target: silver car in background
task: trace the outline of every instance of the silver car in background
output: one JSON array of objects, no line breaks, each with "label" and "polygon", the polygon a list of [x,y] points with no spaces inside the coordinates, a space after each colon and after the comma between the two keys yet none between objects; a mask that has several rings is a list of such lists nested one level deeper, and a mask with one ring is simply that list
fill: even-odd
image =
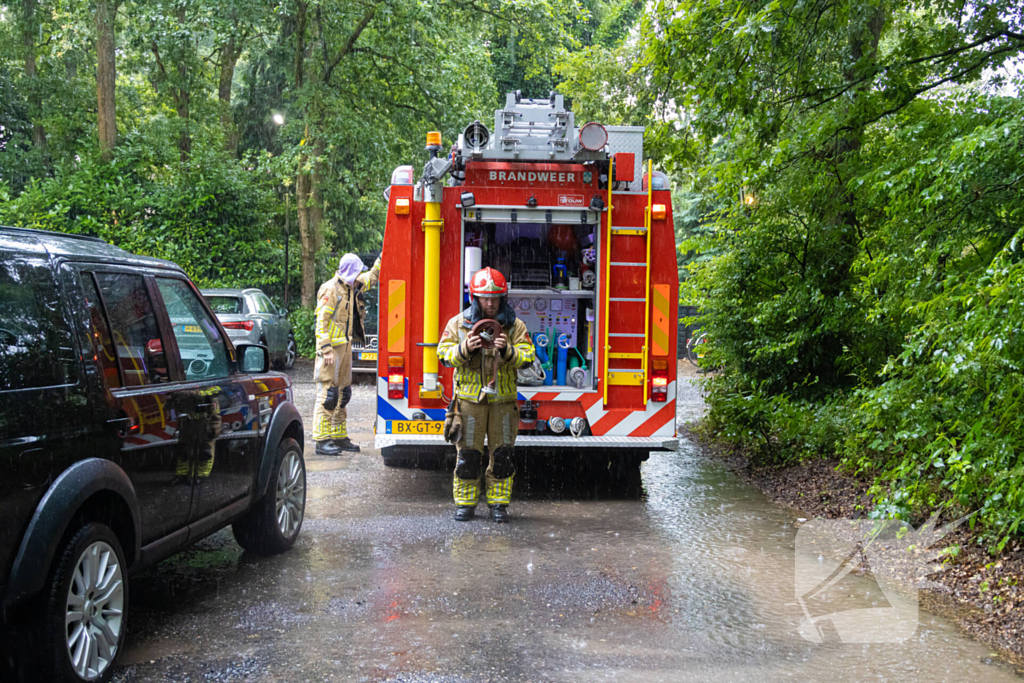
[{"label": "silver car in background", "polygon": [[241,289],[203,289],[201,292],[222,324],[233,344],[246,343],[267,346],[273,366],[278,369],[290,369],[294,364],[297,354],[297,347],[286,309],[276,307],[261,290],[254,288]]}]

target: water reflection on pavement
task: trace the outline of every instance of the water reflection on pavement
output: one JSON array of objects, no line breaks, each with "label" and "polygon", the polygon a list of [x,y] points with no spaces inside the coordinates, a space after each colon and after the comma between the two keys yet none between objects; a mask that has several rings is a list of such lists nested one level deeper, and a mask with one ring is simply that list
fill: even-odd
[{"label": "water reflection on pavement", "polygon": [[[802,640],[796,629],[804,618],[793,591],[795,513],[772,505],[717,464],[698,457],[685,441],[678,454],[654,454],[643,468],[645,495],[642,500],[585,500],[577,497],[573,481],[552,482],[547,491],[531,490],[529,499],[513,501],[513,523],[498,527],[483,519],[461,524],[451,520],[450,472],[385,469],[377,452],[332,459],[307,456],[310,468],[308,514],[299,542],[290,553],[270,559],[244,555],[225,530],[135,580],[129,640],[116,681],[180,681],[586,681],[963,680],[1016,680],[1011,671],[984,663],[989,650],[959,634],[952,624],[923,612],[916,636],[902,645],[842,645],[835,637],[819,646]],[[851,577],[848,584],[850,606],[870,605],[878,599],[867,579]]]}]

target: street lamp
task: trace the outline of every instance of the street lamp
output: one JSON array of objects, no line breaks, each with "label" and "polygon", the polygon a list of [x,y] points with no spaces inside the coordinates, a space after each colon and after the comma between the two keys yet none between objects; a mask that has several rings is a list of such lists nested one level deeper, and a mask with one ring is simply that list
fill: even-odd
[{"label": "street lamp", "polygon": [[740,190],[740,196],[741,202],[746,209],[751,209],[757,206],[758,202],[758,198],[757,195],[747,189],[746,186],[742,186]]}]

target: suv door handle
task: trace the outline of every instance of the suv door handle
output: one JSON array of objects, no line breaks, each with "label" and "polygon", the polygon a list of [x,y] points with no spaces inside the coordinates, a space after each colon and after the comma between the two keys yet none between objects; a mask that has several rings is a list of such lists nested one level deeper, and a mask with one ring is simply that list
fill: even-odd
[{"label": "suv door handle", "polygon": [[139,426],[134,417],[128,416],[113,418],[106,420],[106,424],[116,428],[118,436],[123,439],[130,434],[135,433],[139,430]]}]

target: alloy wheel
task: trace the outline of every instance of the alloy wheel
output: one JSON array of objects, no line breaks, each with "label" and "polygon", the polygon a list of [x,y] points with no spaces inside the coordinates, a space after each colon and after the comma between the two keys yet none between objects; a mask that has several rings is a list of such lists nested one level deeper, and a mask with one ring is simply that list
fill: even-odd
[{"label": "alloy wheel", "polygon": [[303,518],[305,498],[304,466],[300,455],[294,451],[288,451],[282,460],[277,479],[276,496],[276,516],[280,532],[284,537],[289,539],[296,534]]},{"label": "alloy wheel", "polygon": [[101,540],[89,545],[78,559],[69,589],[66,604],[66,644],[72,667],[80,678],[87,681],[100,679],[115,657],[121,639],[125,593],[123,572],[117,554],[111,546]]},{"label": "alloy wheel", "polygon": [[286,368],[290,368],[293,366],[297,356],[297,345],[294,338],[289,338],[287,343],[286,350],[285,364]]}]

